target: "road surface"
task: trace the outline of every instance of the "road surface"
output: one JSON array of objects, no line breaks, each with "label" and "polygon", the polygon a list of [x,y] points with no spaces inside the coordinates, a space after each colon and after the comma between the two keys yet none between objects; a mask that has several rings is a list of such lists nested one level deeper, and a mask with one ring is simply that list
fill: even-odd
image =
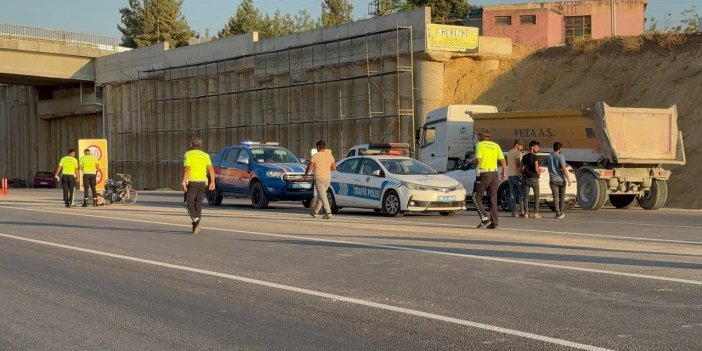
[{"label": "road surface", "polygon": [[170,192],[142,192],[136,205],[93,208],[64,208],[57,190],[10,190],[10,196],[0,200],[0,350],[127,350],[557,350],[702,350],[702,212],[681,210],[572,210],[564,220],[501,218],[500,230],[474,229],[478,217],[471,211],[448,217],[419,214],[390,219],[365,210],[343,210],[331,220],[312,219],[298,203],[273,203],[270,210],[252,210],[246,200],[226,199],[220,208],[205,207],[202,235],[192,236],[181,194]]}]

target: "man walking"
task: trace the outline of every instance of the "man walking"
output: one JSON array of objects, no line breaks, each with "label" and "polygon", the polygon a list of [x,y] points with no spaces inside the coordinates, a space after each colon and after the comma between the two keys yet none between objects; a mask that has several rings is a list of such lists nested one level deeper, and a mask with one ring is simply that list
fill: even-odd
[{"label": "man walking", "polygon": [[327,192],[331,181],[331,171],[336,170],[335,160],[331,153],[325,150],[325,142],[321,140],[316,143],[317,153],[313,155],[308,166],[307,167],[304,176],[305,180],[310,172],[313,168],[316,196],[316,205],[311,213],[312,218],[317,217],[321,208],[323,207],[325,212],[324,219],[328,219],[332,218],[332,214],[327,196]]},{"label": "man walking", "polygon": [[534,218],[541,218],[541,214],[539,213],[540,191],[539,183],[540,173],[540,164],[537,155],[540,148],[540,143],[533,139],[529,144],[530,152],[523,156],[522,161],[524,180],[524,198],[522,206],[525,210],[525,216],[528,216],[529,188],[533,189],[534,197],[534,210],[531,216]]},{"label": "man walking", "polygon": [[[512,213],[512,217],[524,216],[526,210],[523,206],[523,194],[522,175],[520,170],[521,166],[522,151],[524,144],[522,140],[515,140],[513,149],[508,152],[506,157],[507,161],[507,171],[510,194],[510,206]],[[520,215],[517,214],[517,202],[520,207]]]},{"label": "man walking", "polygon": [[[479,174],[480,182],[477,191],[473,193],[472,199],[480,217],[480,223],[476,228],[482,228],[497,229],[498,225],[497,198],[497,192],[499,183],[497,169],[497,161],[501,161],[501,180],[505,180],[507,169],[505,159],[500,146],[490,140],[492,134],[487,130],[483,130],[479,135],[479,141],[476,145],[476,155],[477,173]],[[485,210],[483,204],[483,194],[487,191],[490,202],[490,211],[489,215]]]},{"label": "man walking", "polygon": [[[63,191],[63,199],[66,207],[71,207],[74,200],[74,192],[76,184],[78,165],[78,161],[75,157],[76,153],[75,149],[71,148],[68,152],[67,156],[64,156],[60,161],[55,173],[57,179],[61,180]],[[58,175],[60,171],[62,175],[61,175],[60,179]]]},{"label": "man walking", "polygon": [[84,202],[82,207],[87,207],[89,196],[89,190],[92,191],[93,206],[97,207],[97,194],[96,190],[97,172],[99,166],[97,157],[91,154],[89,149],[84,149],[84,156],[81,156],[79,162],[79,168],[82,173],[82,177],[84,190]]},{"label": "man walking", "polygon": [[556,218],[561,219],[565,217],[564,211],[565,209],[565,196],[566,184],[570,187],[571,181],[567,170],[565,158],[562,154],[562,143],[556,141],[553,145],[554,152],[545,160],[548,167],[549,177],[549,184],[552,192],[555,210],[556,210]]},{"label": "man walking", "polygon": [[208,189],[211,191],[215,190],[215,175],[210,156],[206,153],[200,150],[202,143],[201,137],[192,138],[190,150],[184,154],[184,171],[182,181],[182,188],[185,193],[185,205],[192,221],[192,232],[196,235],[200,233],[200,228],[203,198],[205,190],[208,185],[208,172],[209,174],[209,185]]}]

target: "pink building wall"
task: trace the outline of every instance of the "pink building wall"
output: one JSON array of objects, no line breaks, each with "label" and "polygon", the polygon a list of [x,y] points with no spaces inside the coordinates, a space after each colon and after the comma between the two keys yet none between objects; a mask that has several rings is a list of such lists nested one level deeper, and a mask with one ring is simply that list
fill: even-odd
[{"label": "pink building wall", "polygon": [[[485,6],[483,10],[483,35],[494,37],[509,37],[517,44],[535,47],[546,47],[564,44],[565,16],[591,16],[591,35],[593,39],[608,37],[612,35],[611,6],[611,0],[583,0],[581,1],[571,1]],[[644,33],[644,16],[647,0],[616,0],[616,9],[617,35],[638,35]],[[519,15],[536,15],[536,25],[521,25]],[[497,16],[512,16],[512,25],[499,25],[495,23]]]}]

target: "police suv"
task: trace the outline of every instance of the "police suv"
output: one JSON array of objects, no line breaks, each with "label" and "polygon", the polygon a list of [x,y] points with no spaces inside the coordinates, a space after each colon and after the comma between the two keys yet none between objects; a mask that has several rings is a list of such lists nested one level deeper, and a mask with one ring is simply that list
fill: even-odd
[{"label": "police suv", "polygon": [[333,172],[330,189],[328,195],[332,212],[336,212],[343,207],[366,208],[381,212],[389,216],[398,216],[408,212],[416,212],[420,213],[437,212],[443,215],[452,215],[457,211],[465,208],[465,200],[466,193],[462,184],[455,180],[440,174],[426,165],[410,157],[402,156],[409,147],[408,143],[399,148],[399,144],[370,144],[368,149],[360,151],[360,156],[347,157],[337,163],[337,170]]},{"label": "police suv", "polygon": [[209,204],[213,206],[220,206],[224,197],[250,197],[253,207],[259,209],[267,208],[270,201],[285,200],[300,200],[307,208],[313,196],[313,184],[311,179],[303,179],[305,167],[292,152],[282,147],[278,143],[264,142],[253,142],[247,141],[238,146],[226,147],[216,154],[212,154],[212,162],[216,178],[216,186],[214,191],[207,191],[206,196]]}]

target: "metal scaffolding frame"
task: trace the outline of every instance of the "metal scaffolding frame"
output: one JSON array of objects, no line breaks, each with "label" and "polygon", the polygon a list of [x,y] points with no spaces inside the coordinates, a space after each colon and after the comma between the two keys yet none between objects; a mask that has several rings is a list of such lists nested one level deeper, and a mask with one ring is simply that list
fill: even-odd
[{"label": "metal scaffolding frame", "polygon": [[[197,133],[206,139],[207,152],[215,152],[225,145],[238,144],[241,140],[257,138],[278,141],[298,154],[308,151],[303,146],[323,137],[340,152],[345,152],[352,142],[402,141],[414,144],[414,55],[412,27],[399,26],[390,29],[263,52],[192,64],[141,71],[136,82],[137,125],[112,131],[113,140],[136,140],[136,155],[113,155],[116,166],[130,164],[141,169],[148,165],[165,164],[167,168],[180,169],[181,155],[190,136]],[[137,177],[137,186],[150,187],[141,177]],[[359,127],[367,124],[367,133],[360,135]],[[357,103],[365,100],[363,108]]]}]

